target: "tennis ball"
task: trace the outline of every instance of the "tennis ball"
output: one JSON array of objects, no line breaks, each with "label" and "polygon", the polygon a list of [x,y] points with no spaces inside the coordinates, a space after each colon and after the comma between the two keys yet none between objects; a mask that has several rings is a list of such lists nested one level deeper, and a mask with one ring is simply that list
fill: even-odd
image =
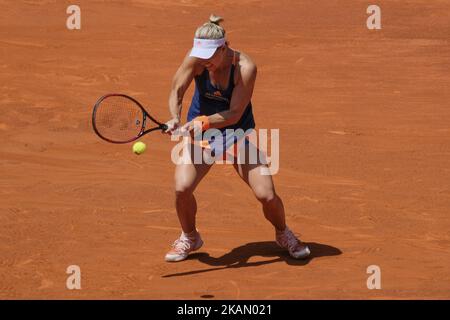
[{"label": "tennis ball", "polygon": [[133,144],[133,148],[132,148],[134,153],[138,155],[142,154],[146,149],[146,144],[142,142],[137,142]]}]

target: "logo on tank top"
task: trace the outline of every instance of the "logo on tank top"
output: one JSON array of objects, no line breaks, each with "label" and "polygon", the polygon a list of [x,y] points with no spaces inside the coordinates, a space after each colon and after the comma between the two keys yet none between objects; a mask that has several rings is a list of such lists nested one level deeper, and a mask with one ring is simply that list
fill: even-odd
[{"label": "logo on tank top", "polygon": [[229,103],[229,99],[225,97],[224,98],[219,90],[218,90],[213,93],[207,92],[205,93],[205,97],[213,100],[222,101],[224,102]]}]

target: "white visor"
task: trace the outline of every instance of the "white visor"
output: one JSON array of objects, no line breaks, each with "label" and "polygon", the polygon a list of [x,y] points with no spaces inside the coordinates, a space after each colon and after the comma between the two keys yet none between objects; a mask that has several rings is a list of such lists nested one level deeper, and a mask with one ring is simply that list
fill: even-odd
[{"label": "white visor", "polygon": [[194,38],[193,47],[191,51],[190,56],[199,58],[204,59],[208,59],[212,57],[216,50],[218,48],[224,45],[226,41],[225,42],[225,38],[217,39],[202,39]]}]

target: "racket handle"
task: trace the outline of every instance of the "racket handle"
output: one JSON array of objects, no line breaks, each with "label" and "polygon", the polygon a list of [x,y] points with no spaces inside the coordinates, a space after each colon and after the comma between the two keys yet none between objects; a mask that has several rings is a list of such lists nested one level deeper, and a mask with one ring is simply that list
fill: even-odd
[{"label": "racket handle", "polygon": [[161,130],[166,131],[168,128],[169,127],[165,124],[161,124],[160,127]]}]

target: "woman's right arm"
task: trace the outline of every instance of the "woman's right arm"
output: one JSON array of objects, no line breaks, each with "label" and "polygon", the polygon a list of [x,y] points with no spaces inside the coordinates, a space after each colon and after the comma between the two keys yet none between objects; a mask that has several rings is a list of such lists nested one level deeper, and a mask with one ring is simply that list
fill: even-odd
[{"label": "woman's right arm", "polygon": [[195,75],[198,68],[196,64],[196,59],[192,57],[188,54],[175,74],[172,83],[171,90],[169,98],[169,109],[172,119],[165,124],[169,127],[166,131],[167,133],[171,133],[180,126],[180,122],[181,113],[182,105],[182,101],[185,93],[192,81]]}]

